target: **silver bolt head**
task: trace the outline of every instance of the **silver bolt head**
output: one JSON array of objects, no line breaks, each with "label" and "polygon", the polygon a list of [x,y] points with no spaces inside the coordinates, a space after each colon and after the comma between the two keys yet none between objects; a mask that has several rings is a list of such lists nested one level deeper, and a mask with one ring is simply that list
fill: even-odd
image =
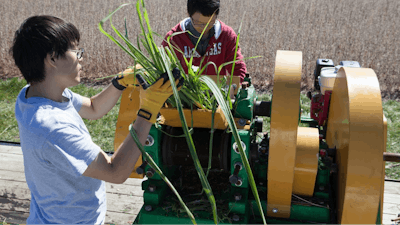
[{"label": "silver bolt head", "polygon": [[154,192],[156,190],[156,186],[152,185],[150,185],[149,184],[148,189],[150,192]]},{"label": "silver bolt head", "polygon": [[232,220],[235,222],[238,222],[240,219],[239,215],[236,214],[232,216]]},{"label": "silver bolt head", "polygon": [[241,168],[238,170],[242,170],[243,166],[242,163],[238,162],[237,161],[234,165],[234,167],[238,166]]},{"label": "silver bolt head", "polygon": [[[233,147],[234,151],[239,154],[240,152],[239,151],[238,144],[235,142],[232,147]],[[246,145],[242,140],[241,143],[243,151],[246,151]]]},{"label": "silver bolt head", "polygon": [[278,213],[278,209],[277,208],[273,208],[272,211],[274,213]]},{"label": "silver bolt head", "polygon": [[149,212],[153,210],[151,205],[146,205],[145,208],[146,211]]},{"label": "silver bolt head", "polygon": [[148,135],[147,140],[146,138],[145,146],[150,146],[154,145],[155,140],[154,139],[151,135]]},{"label": "silver bolt head", "polygon": [[149,169],[146,173],[146,176],[149,178],[153,177],[154,173],[153,171],[149,171]]},{"label": "silver bolt head", "polygon": [[238,124],[241,126],[245,126],[247,122],[245,119],[241,118],[240,120],[239,118]]},{"label": "silver bolt head", "polygon": [[234,196],[235,201],[240,201],[242,199],[242,195],[238,193],[237,192]]},{"label": "silver bolt head", "polygon": [[234,184],[237,186],[242,186],[243,182],[241,178],[239,177],[238,181]]}]

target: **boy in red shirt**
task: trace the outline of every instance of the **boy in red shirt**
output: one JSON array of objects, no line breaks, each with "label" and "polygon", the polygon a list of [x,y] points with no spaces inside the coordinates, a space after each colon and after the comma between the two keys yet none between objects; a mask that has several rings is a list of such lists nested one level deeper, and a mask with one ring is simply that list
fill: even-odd
[{"label": "boy in red shirt", "polygon": [[[189,17],[183,20],[168,32],[162,44],[164,46],[169,46],[166,41],[169,36],[176,32],[189,31],[171,37],[170,43],[179,48],[183,53],[175,51],[186,73],[189,72],[183,56],[189,61],[193,54],[193,61],[192,65],[199,67],[202,60],[204,59],[201,68],[208,62],[214,62],[218,68],[221,64],[234,61],[237,36],[233,29],[216,18],[219,14],[220,0],[188,0],[187,5],[187,9]],[[242,82],[247,72],[245,63],[242,60],[235,63],[233,75],[240,76],[240,82]],[[228,64],[221,70],[220,75],[231,75],[233,64]],[[216,75],[217,71],[213,65],[208,65],[203,74],[210,75]],[[244,59],[239,48],[238,48],[236,60]],[[196,49],[194,49],[203,29],[206,29]],[[206,27],[208,21],[210,21],[208,26]]]}]

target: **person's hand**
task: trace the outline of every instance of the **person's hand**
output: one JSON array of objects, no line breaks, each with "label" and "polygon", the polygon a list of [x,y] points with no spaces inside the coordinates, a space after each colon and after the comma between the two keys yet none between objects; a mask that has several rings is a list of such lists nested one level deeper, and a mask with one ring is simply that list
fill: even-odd
[{"label": "person's hand", "polygon": [[136,64],[135,69],[131,68],[126,69],[114,78],[113,78],[112,82],[115,87],[120,90],[124,90],[126,87],[130,87],[137,86],[138,83],[135,74],[135,70],[137,70],[143,68],[139,65],[137,65]]},{"label": "person's hand", "polygon": [[[165,102],[173,93],[173,89],[168,76],[166,72],[160,76],[160,77],[155,83],[149,86],[142,77],[138,73],[137,77],[136,77],[140,84],[140,108],[137,114],[141,117],[147,120],[152,123],[155,123],[159,112],[161,108]],[[181,77],[179,69],[174,69],[173,74],[175,79],[175,83],[179,91],[183,83],[184,79]]]}]

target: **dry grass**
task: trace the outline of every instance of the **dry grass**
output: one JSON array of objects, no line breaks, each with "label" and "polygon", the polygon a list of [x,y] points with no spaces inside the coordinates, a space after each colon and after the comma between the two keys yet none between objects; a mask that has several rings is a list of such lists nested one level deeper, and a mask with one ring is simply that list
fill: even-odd
[{"label": "dry grass", "polygon": [[[400,0],[355,0],[351,1],[343,0],[223,0],[219,18],[237,31],[245,12],[240,43],[244,56],[251,56],[260,55],[264,58],[250,60],[246,62],[257,89],[261,92],[272,89],[275,56],[277,49],[303,51],[303,75],[302,90],[311,89],[315,63],[318,58],[332,58],[336,64],[343,60],[350,60],[359,61],[363,67],[373,68],[378,77],[384,98],[400,99],[400,68],[398,64],[400,57]],[[11,59],[7,52],[12,40],[13,34],[25,18],[37,14],[51,14],[65,19],[75,24],[82,33],[81,46],[85,47],[84,81],[90,84],[95,84],[94,78],[115,74],[133,63],[131,59],[102,34],[98,29],[98,22],[112,10],[127,1],[107,0],[86,1],[70,0],[43,0],[39,1],[29,0],[2,0],[0,19],[2,23],[0,30],[0,77],[5,78],[19,76],[19,71],[14,67]],[[186,0],[146,0],[153,29],[163,36],[173,26],[186,16]],[[124,18],[126,18],[130,37],[134,39],[139,32],[136,13],[134,6],[129,6],[122,10],[113,20],[116,26],[122,30]]]}]

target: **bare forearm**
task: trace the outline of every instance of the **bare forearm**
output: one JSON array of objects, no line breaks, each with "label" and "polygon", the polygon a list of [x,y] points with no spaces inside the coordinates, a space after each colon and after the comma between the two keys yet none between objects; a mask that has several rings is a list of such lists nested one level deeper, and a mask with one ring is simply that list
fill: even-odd
[{"label": "bare forearm", "polygon": [[[112,165],[114,172],[123,183],[129,176],[134,169],[137,161],[141,155],[140,151],[133,139],[130,133],[129,133],[117,151],[112,157]],[[152,124],[146,120],[139,117],[133,124],[133,128],[138,136],[141,144],[144,145],[150,130]]]},{"label": "bare forearm", "polygon": [[96,95],[90,98],[95,118],[100,118],[102,117],[110,111],[116,104],[122,93],[123,92],[119,90],[114,87],[114,86],[110,84],[110,85],[106,87],[103,91]]}]

